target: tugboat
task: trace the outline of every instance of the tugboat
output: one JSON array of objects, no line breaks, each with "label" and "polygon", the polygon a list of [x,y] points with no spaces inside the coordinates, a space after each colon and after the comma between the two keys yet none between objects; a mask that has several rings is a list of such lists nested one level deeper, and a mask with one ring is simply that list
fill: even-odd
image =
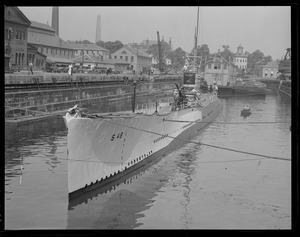
[{"label": "tugboat", "polygon": [[[176,85],[178,93],[172,102],[164,103],[158,100],[154,108],[149,108],[141,112],[135,110],[135,96],[133,96],[132,105],[132,112],[122,112],[107,114],[87,114],[82,112],[76,107],[69,110],[63,118],[68,130],[67,140],[68,144],[68,191],[70,199],[89,191],[111,183],[121,178],[135,170],[150,163],[156,159],[186,143],[194,136],[198,135],[206,126],[217,118],[223,109],[223,105],[216,94],[206,94],[200,95],[197,91],[195,81],[196,72],[188,70],[183,73],[183,79],[182,86]],[[134,91],[135,93],[136,83],[133,83]]]}]

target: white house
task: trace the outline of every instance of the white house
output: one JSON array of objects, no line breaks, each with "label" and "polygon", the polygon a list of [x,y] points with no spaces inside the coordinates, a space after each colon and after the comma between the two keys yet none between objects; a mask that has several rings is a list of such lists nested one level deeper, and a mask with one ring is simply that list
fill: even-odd
[{"label": "white house", "polygon": [[223,58],[220,54],[216,54],[214,58],[210,60],[205,64],[205,68],[204,79],[209,85],[216,83],[219,85],[225,86],[229,84],[235,84],[236,80],[237,71],[237,67]]},{"label": "white house", "polygon": [[150,70],[152,63],[152,58],[146,53],[142,50],[141,50],[126,46],[123,47],[113,53],[111,53],[111,58],[114,59],[120,59],[125,60],[125,61],[130,63],[130,65],[136,72],[140,72],[142,70]]},{"label": "white house", "polygon": [[240,44],[237,48],[237,52],[236,53],[233,57],[233,64],[237,66],[240,69],[246,69],[247,67],[247,55],[243,52],[243,48]]}]

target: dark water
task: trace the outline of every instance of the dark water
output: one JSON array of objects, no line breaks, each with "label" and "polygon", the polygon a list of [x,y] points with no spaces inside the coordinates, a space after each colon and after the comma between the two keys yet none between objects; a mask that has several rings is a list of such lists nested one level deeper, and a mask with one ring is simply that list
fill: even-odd
[{"label": "dark water", "polygon": [[[284,158],[289,160],[279,160],[219,149],[193,143],[189,143],[166,155],[150,166],[140,170],[120,184],[112,187],[108,190],[97,190],[91,194],[82,196],[80,200],[69,202],[67,190],[67,142],[66,137],[67,133],[61,117],[16,128],[5,127],[5,229],[131,229],[135,228],[174,229],[287,229],[291,228],[291,133],[289,129],[290,123],[282,123],[291,120],[291,106],[274,93],[263,97],[237,97],[223,98],[224,110],[218,118],[193,140],[201,143],[274,157]],[[102,111],[130,110],[131,106],[130,101],[119,101],[100,105],[94,105],[91,110],[96,111],[100,107]],[[240,111],[247,103],[252,110],[252,114],[245,118],[240,116]],[[150,98],[143,97],[140,102],[151,102]],[[244,124],[248,122],[265,122],[257,124]]]}]

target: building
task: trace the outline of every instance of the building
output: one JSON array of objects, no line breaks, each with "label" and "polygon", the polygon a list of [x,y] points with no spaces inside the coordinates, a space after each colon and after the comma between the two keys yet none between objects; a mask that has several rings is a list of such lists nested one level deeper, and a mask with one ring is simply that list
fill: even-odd
[{"label": "building", "polygon": [[[159,63],[159,59],[154,57],[151,53],[150,56],[152,60],[152,66],[153,68],[157,68],[157,69],[159,68],[158,63]],[[164,62],[163,62],[165,67],[168,69],[170,69],[172,66],[172,60],[166,57],[164,58]]]},{"label": "building", "polygon": [[[27,56],[27,43],[28,39],[27,34],[28,28],[31,23],[29,19],[20,11],[18,7],[6,7],[5,5],[4,10],[4,44],[5,60],[6,68],[9,63],[16,66],[21,69],[23,68],[27,68],[28,63]],[[7,67],[6,70],[7,72]]]},{"label": "building", "polygon": [[142,46],[143,45],[147,48],[148,48],[153,45],[158,44],[157,40],[149,40],[147,37],[147,40],[143,40],[142,42]]},{"label": "building", "polygon": [[[147,40],[143,40],[141,44],[142,45],[147,49],[151,46],[153,45],[157,45],[158,43],[158,41],[156,40],[149,40],[147,37]],[[172,49],[172,43],[171,36],[169,39],[169,43],[168,43],[171,49]],[[162,43],[164,40],[164,36],[162,36]]]},{"label": "building", "polygon": [[72,61],[75,56],[75,50],[73,49],[58,36],[53,28],[46,24],[41,23],[33,21],[31,21],[31,25],[28,29],[28,43],[37,48],[37,51],[47,56],[46,60],[48,64],[63,65],[69,65]]},{"label": "building", "polygon": [[118,59],[107,59],[109,58],[103,59],[99,56],[87,55],[89,54],[84,54],[84,57],[80,56],[77,57],[73,59],[73,62],[77,65],[82,65],[86,67],[88,67],[92,69],[97,68],[101,68],[105,69],[110,68],[120,72],[123,72],[124,70],[128,70],[130,63],[125,61],[126,60]]},{"label": "building", "polygon": [[262,72],[262,76],[263,78],[267,78],[274,79],[278,77],[278,62],[274,61],[272,61],[267,64],[263,66]]},{"label": "building", "polygon": [[115,68],[114,63],[111,62],[106,59],[102,59],[101,57],[87,54],[85,53],[83,57],[81,55],[74,58],[73,57],[73,62],[77,65],[83,65],[84,67],[88,67],[92,69],[96,68],[94,67],[103,68],[110,68],[114,69]]},{"label": "building", "polygon": [[237,66],[231,63],[226,60],[218,53],[219,54],[215,54],[214,58],[210,59],[205,65],[204,80],[210,85],[217,83],[217,85],[227,86],[227,85],[231,84],[231,85],[236,83],[237,70],[238,70]]},{"label": "building", "polygon": [[151,70],[152,60],[151,56],[150,56],[143,50],[141,50],[126,46],[125,46],[111,54],[111,58],[114,59],[119,59],[124,60],[129,63],[130,63],[130,67],[137,72],[140,72],[141,70],[146,71]]},{"label": "building", "polygon": [[247,59],[248,55],[243,52],[243,48],[240,44],[237,48],[237,52],[236,53],[233,57],[233,64],[237,66],[238,68],[244,70],[242,69],[246,70],[247,68]]},{"label": "building", "polygon": [[92,56],[99,57],[103,59],[108,59],[109,57],[109,50],[106,49],[95,44],[89,43],[91,44],[75,43],[67,43],[68,47],[72,48],[75,52],[75,57],[82,56],[82,53],[85,54]]},{"label": "building", "polygon": [[37,47],[29,43],[27,45],[27,59],[29,63],[32,62],[34,66],[33,67],[34,70],[41,70],[45,69],[46,64],[46,60],[47,56],[46,55],[39,52]]}]

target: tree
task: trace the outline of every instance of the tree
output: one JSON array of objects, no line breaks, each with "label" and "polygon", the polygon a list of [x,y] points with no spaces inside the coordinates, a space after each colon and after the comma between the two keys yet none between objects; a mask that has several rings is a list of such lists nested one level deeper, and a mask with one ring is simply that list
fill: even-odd
[{"label": "tree", "polygon": [[82,44],[91,44],[93,43],[88,40],[66,40],[67,43],[71,43]]},{"label": "tree", "polygon": [[227,45],[223,45],[222,48],[223,46],[223,51],[220,53],[223,58],[227,61],[229,62],[229,60],[233,58],[234,53],[229,50],[229,46]]},{"label": "tree", "polygon": [[248,55],[247,66],[247,70],[248,74],[256,75],[258,76],[260,75],[261,67],[261,66],[263,62],[264,54],[259,50],[257,50],[253,52],[254,53]]},{"label": "tree", "polygon": [[186,52],[184,51],[179,47],[174,51],[171,51],[169,54],[169,56],[172,61],[172,68],[177,71],[182,70],[183,67],[185,63],[185,60]]},{"label": "tree", "polygon": [[114,42],[110,41],[106,42],[100,41],[96,42],[96,46],[97,45],[104,48],[108,50],[112,53],[116,51],[124,46],[122,42],[118,40],[117,40]]},{"label": "tree", "polygon": [[210,52],[210,50],[207,44],[203,44],[203,45],[197,47],[196,56],[198,56],[202,58],[197,58],[196,63],[197,65],[201,65],[200,70],[200,71],[204,71],[205,66],[205,62],[209,56]]},{"label": "tree", "polygon": [[248,55],[247,68],[248,74],[257,75],[257,76],[261,76],[262,68],[263,66],[272,61],[272,57],[270,55],[266,56],[259,50],[257,50],[250,54]]},{"label": "tree", "polygon": [[[172,51],[170,46],[167,42],[161,41],[161,47],[162,57],[165,58],[169,56],[171,52]],[[159,54],[158,53],[158,44],[154,44],[150,46],[149,47],[146,52],[149,54],[152,54],[154,58],[158,58]]]}]

